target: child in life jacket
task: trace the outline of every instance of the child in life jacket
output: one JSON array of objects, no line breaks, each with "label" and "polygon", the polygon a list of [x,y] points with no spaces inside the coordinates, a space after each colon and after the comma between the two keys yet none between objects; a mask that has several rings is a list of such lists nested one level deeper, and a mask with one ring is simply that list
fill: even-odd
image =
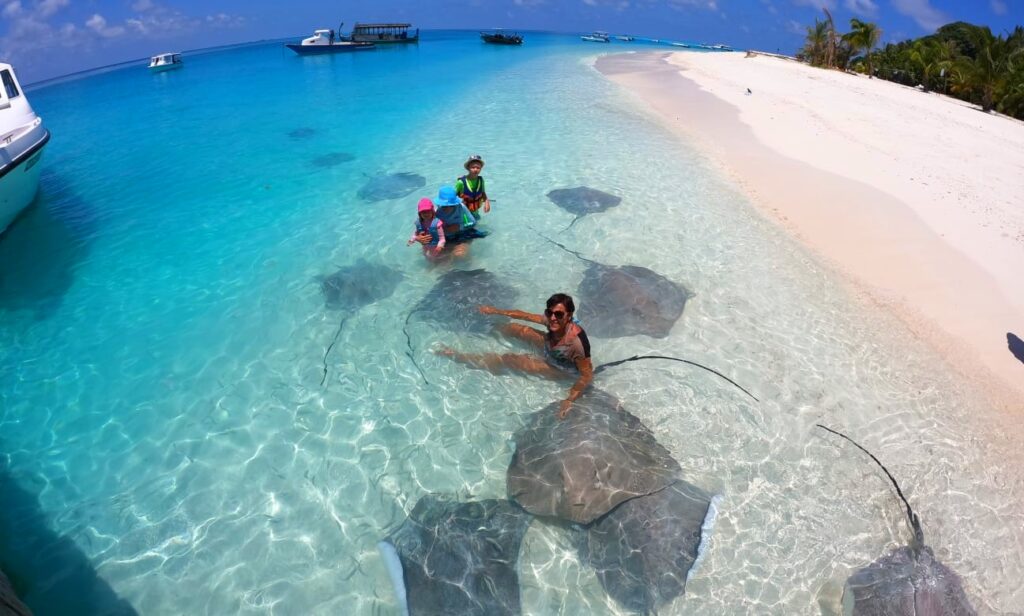
[{"label": "child in life jacket", "polygon": [[434,205],[431,199],[422,197],[417,206],[418,214],[413,233],[408,240],[407,245],[419,242],[423,247],[423,253],[429,260],[440,256],[446,243],[444,228],[440,220],[435,216]]},{"label": "child in life jacket", "polygon": [[455,185],[456,193],[462,200],[466,207],[477,221],[482,217],[478,210],[482,207],[485,214],[490,212],[490,202],[486,194],[484,178],[479,175],[484,165],[483,159],[477,154],[472,154],[463,165],[468,174],[460,177]]}]

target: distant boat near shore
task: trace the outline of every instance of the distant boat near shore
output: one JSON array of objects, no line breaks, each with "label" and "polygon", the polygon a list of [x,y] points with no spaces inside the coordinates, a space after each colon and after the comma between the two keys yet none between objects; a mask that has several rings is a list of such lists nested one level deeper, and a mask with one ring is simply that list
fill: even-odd
[{"label": "distant boat near shore", "polygon": [[343,39],[340,35],[336,35],[334,30],[326,29],[316,29],[312,36],[302,40],[300,44],[286,44],[286,47],[300,55],[311,55],[368,50],[374,48],[374,44],[366,42],[355,42]]},{"label": "distant boat near shore", "polygon": [[152,56],[148,66],[149,70],[154,73],[166,71],[181,68],[183,64],[180,53],[165,53]]},{"label": "distant boat near shore", "polygon": [[610,39],[608,33],[600,31],[596,31],[591,34],[580,36],[581,40],[590,42],[609,43]]},{"label": "distant boat near shore", "polygon": [[615,39],[624,42],[631,42],[635,40],[636,39],[632,36],[626,35],[619,35],[615,37]]},{"label": "distant boat near shore", "polygon": [[505,45],[521,45],[523,42],[523,37],[518,34],[511,34],[505,33],[499,30],[490,33],[484,32],[480,33],[481,39],[486,43]]}]

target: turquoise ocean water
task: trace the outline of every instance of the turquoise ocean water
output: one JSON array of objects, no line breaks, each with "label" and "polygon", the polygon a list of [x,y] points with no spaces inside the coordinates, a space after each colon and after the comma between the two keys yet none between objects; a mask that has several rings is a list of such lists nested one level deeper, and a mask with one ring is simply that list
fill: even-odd
[{"label": "turquoise ocean water", "polygon": [[[1024,606],[1021,471],[998,466],[1005,452],[987,438],[983,412],[918,340],[879,332],[896,327],[856,303],[832,276],[757,214],[737,189],[591,68],[594,53],[610,51],[568,36],[530,35],[522,49],[482,45],[473,33],[428,33],[419,45],[332,57],[300,58],[277,43],[190,55],[183,70],[154,75],[135,65],[29,91],[32,103],[53,132],[37,202],[0,241],[0,484],[7,502],[0,513],[0,561],[38,613],[251,614],[395,614],[398,608],[375,545],[424,494],[436,491],[471,498],[504,497],[511,434],[534,412],[565,392],[561,383],[467,370],[429,353],[433,344],[505,352],[516,347],[494,336],[456,336],[413,322],[414,353],[433,383],[427,387],[405,354],[404,318],[446,270],[487,267],[519,290],[519,308],[538,310],[553,291],[574,291],[587,265],[543,241],[532,229],[546,230],[580,253],[606,263],[646,265],[695,293],[669,337],[593,340],[597,362],[648,352],[685,356],[714,366],[760,396],[758,405],[712,377],[673,365],[635,364],[608,373],[600,382],[655,431],[693,482],[724,497],[705,561],[669,614],[833,614],[844,577],[908,538],[899,505],[876,468],[811,428],[818,421],[845,429],[890,463],[919,510],[932,548],[962,575],[968,592],[983,613],[1005,613]],[[494,211],[484,220],[493,235],[475,243],[465,263],[432,266],[406,245],[417,199],[454,180],[469,152],[483,154]],[[520,560],[523,606],[527,614],[620,614],[559,529],[533,525]],[[394,295],[349,314],[321,387],[323,354],[344,315],[326,307],[317,278],[364,259],[404,273]],[[544,197],[550,189],[581,184],[623,196],[623,205],[576,222]],[[394,172],[420,173],[427,186],[405,198],[366,204],[356,192],[377,175]]]}]

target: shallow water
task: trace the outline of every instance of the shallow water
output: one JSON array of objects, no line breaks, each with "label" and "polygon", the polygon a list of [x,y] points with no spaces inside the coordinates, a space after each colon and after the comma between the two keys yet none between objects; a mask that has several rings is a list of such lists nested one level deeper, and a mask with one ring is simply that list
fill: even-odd
[{"label": "shallow water", "polygon": [[[978,406],[922,344],[856,302],[832,276],[754,212],[742,194],[590,67],[594,49],[569,37],[532,35],[523,48],[484,47],[470,34],[436,34],[415,47],[322,58],[298,58],[275,43],[189,57],[183,70],[150,76],[141,65],[55,85],[29,94],[53,132],[38,203],[0,241],[0,469],[37,499],[50,529],[73,540],[109,587],[141,613],[398,613],[377,545],[424,493],[441,492],[476,498],[503,497],[513,431],[565,389],[561,383],[467,370],[429,353],[441,341],[466,350],[513,350],[515,346],[491,336],[452,336],[415,320],[410,330],[418,363],[431,378],[428,387],[405,354],[404,317],[450,265],[431,266],[406,245],[417,198],[455,179],[468,152],[483,153],[494,210],[485,220],[492,237],[474,243],[463,268],[487,267],[520,290],[520,308],[535,309],[554,291],[574,291],[587,265],[542,240],[532,229],[543,230],[591,259],[649,267],[695,293],[669,337],[593,340],[598,363],[646,351],[682,356],[713,366],[759,396],[757,404],[715,377],[674,364],[634,363],[611,370],[600,378],[678,459],[688,480],[722,496],[716,527],[702,566],[667,614],[833,614],[845,576],[909,538],[898,501],[882,475],[862,454],[812,428],[818,421],[846,431],[880,457],[901,481],[939,558],[962,575],[968,593],[981,613],[1007,613],[1024,607],[1024,490],[1016,455],[988,438],[988,409]],[[520,562],[524,612],[532,614],[620,613],[576,556],[562,531],[535,523],[528,532]],[[348,315],[322,388],[322,356],[344,314],[327,309],[316,278],[361,259],[385,264],[406,274],[393,295]],[[544,197],[550,189],[580,184],[623,196],[622,205],[576,222]],[[366,204],[355,195],[375,175],[399,172],[422,174],[427,186],[409,197]],[[48,583],[37,582],[27,602],[44,612]],[[19,549],[19,538],[8,538],[0,562]]]}]

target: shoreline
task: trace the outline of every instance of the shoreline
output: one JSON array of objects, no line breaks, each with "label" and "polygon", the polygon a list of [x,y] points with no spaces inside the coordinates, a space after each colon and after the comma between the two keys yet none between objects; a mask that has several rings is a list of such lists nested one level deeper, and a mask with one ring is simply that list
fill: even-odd
[{"label": "shoreline", "polygon": [[[895,316],[912,335],[926,343],[998,409],[1024,411],[1024,366],[1008,350],[1006,335],[1024,330],[1024,284],[1012,284],[1024,269],[1024,212],[1011,211],[1015,190],[1012,170],[1024,167],[1024,122],[982,114],[957,100],[930,95],[896,84],[811,67],[787,60],[729,54],[709,54],[649,52],[601,56],[594,67],[609,80],[627,89],[674,133],[698,146],[735,182],[761,212],[838,273],[861,298]],[[996,129],[1002,139],[984,160],[966,139],[985,140]],[[958,131],[952,138],[945,129],[926,131],[948,115]],[[901,113],[921,116],[918,127],[888,110],[899,103]],[[901,129],[925,137],[892,143]],[[962,157],[949,159],[949,151],[963,151]]]}]

